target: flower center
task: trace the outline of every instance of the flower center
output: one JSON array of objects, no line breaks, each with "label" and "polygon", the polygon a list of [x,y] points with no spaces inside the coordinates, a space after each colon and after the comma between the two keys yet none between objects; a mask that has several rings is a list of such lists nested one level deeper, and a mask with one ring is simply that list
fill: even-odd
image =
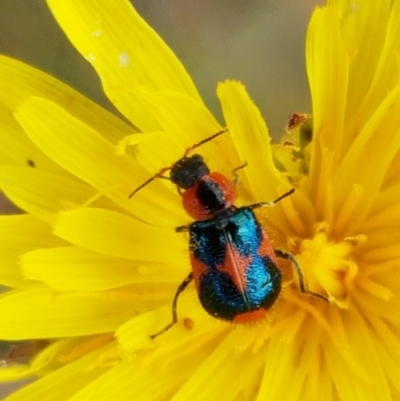
[{"label": "flower center", "polygon": [[346,308],[348,305],[348,299],[349,293],[353,288],[354,279],[358,271],[358,266],[352,258],[352,254],[353,250],[362,239],[362,236],[345,238],[341,242],[336,242],[329,240],[326,231],[322,230],[317,232],[312,239],[305,239],[300,242],[296,258],[300,265],[306,282],[305,284],[308,289],[322,295],[328,295],[339,307]]}]

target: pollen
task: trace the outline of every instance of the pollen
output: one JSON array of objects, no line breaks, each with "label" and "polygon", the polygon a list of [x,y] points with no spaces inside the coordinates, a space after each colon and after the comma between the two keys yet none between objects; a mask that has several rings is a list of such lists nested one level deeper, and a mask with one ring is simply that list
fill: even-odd
[{"label": "pollen", "polygon": [[320,228],[316,233],[312,239],[303,239],[299,245],[299,251],[297,258],[302,268],[307,281],[308,288],[311,290],[321,294],[326,293],[330,299],[336,303],[339,307],[346,308],[348,305],[349,296],[354,286],[354,281],[359,269],[354,250],[364,237],[351,237],[338,241],[330,239],[326,231]]}]

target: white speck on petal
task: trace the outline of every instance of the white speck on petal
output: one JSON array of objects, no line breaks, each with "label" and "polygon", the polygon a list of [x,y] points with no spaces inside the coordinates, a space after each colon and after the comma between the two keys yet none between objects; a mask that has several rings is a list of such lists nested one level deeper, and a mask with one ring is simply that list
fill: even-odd
[{"label": "white speck on petal", "polygon": [[94,30],[96,31],[92,31],[91,34],[92,36],[96,37],[100,37],[102,35],[102,31],[100,30]]},{"label": "white speck on petal", "polygon": [[353,13],[359,11],[360,7],[360,4],[356,2],[354,2],[350,4],[350,12]]},{"label": "white speck on petal", "polygon": [[126,53],[120,53],[118,57],[118,60],[120,67],[128,67],[130,65],[131,61],[129,55]]},{"label": "white speck on petal", "polygon": [[92,54],[90,54],[90,53],[85,56],[85,57],[87,61],[91,63],[95,61],[96,57]]}]

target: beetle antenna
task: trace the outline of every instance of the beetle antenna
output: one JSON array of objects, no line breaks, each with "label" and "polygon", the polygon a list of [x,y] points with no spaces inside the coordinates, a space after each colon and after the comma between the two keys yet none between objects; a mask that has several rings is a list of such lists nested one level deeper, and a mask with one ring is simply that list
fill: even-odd
[{"label": "beetle antenna", "polygon": [[[161,178],[168,179],[169,181],[169,177],[166,177],[162,175],[167,171],[172,169],[172,167],[166,167],[168,168],[163,168],[157,173],[151,177],[139,186],[133,191],[132,191],[128,197],[128,199],[130,199],[140,190],[157,178]],[[215,138],[224,133],[228,131],[228,129],[224,129],[224,130],[218,132],[212,135],[193,145],[185,151],[184,156],[181,158],[186,158],[188,155],[190,153],[195,149],[210,141]]]},{"label": "beetle antenna", "polygon": [[163,168],[157,173],[151,177],[139,186],[133,191],[131,193],[128,197],[128,199],[130,199],[140,190],[151,182],[157,178],[169,179],[169,177],[166,177],[162,175],[167,171],[171,169],[171,167],[166,167],[168,168]]},{"label": "beetle antenna", "polygon": [[224,130],[218,132],[210,136],[191,146],[190,148],[186,149],[185,153],[183,157],[184,158],[186,157],[195,149],[210,141],[228,131],[228,129],[224,129]]},{"label": "beetle antenna", "polygon": [[295,189],[293,187],[292,189],[282,195],[273,201],[267,202],[261,202],[250,205],[248,206],[252,209],[254,209],[262,207],[269,207],[273,206],[283,199],[291,195],[295,192]]}]

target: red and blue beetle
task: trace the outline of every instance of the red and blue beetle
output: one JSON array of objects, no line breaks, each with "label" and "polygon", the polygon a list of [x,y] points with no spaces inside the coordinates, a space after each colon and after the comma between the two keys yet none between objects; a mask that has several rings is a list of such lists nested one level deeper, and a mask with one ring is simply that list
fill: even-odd
[{"label": "red and blue beetle", "polygon": [[243,207],[236,207],[234,203],[237,197],[236,186],[238,180],[237,171],[245,166],[245,164],[233,170],[234,180],[230,180],[220,173],[210,171],[200,154],[188,155],[195,149],[225,132],[224,130],[209,137],[187,149],[183,157],[170,167],[164,168],[132,192],[129,198],[156,178],[166,178],[176,185],[181,196],[184,209],[195,221],[189,225],[176,228],[177,232],[188,231],[190,236],[189,247],[192,270],[179,286],[174,297],[172,307],[172,321],[163,329],[150,337],[155,338],[177,323],[177,303],[179,296],[194,278],[199,299],[204,309],[213,317],[236,323],[244,323],[258,320],[264,317],[267,311],[275,302],[281,291],[282,275],[277,265],[277,258],[291,260],[299,277],[300,291],[327,301],[327,297],[310,291],[305,288],[302,272],[294,257],[290,253],[273,248],[263,228],[252,211],[256,208],[273,205],[293,193],[294,188],[272,202],[261,202]]}]

